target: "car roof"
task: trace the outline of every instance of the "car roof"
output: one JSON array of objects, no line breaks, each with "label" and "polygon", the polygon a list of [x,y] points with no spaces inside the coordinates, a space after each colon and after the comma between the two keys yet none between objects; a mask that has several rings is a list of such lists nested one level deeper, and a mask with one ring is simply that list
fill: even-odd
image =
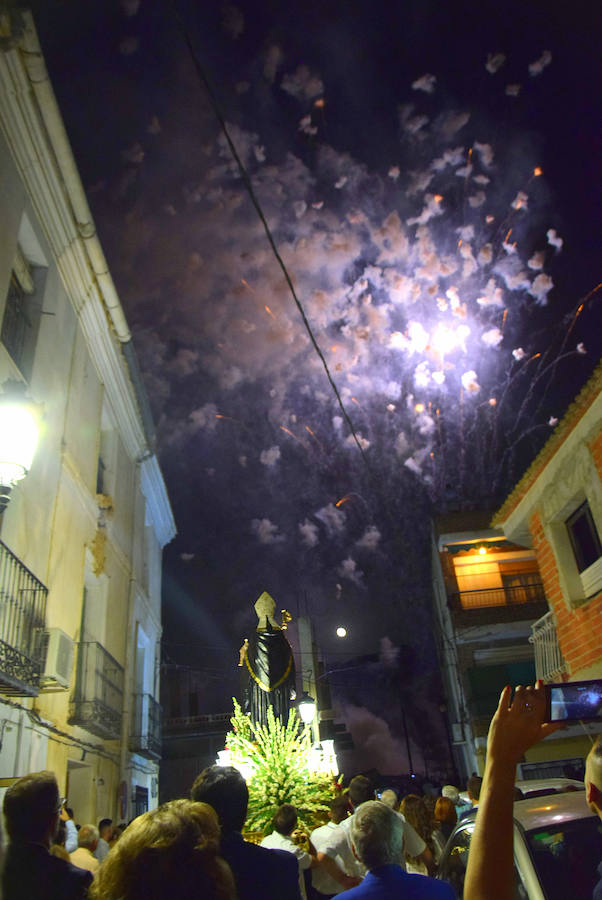
[{"label": "car roof", "polygon": [[593,817],[594,813],[588,807],[582,792],[576,791],[565,793],[556,793],[541,797],[529,798],[515,802],[513,808],[514,819],[519,822],[525,831],[529,831],[548,826],[565,822]]},{"label": "car roof", "polygon": [[[573,779],[562,777],[549,777],[551,778],[531,779],[523,779],[515,782],[515,786],[521,790],[525,795],[537,791],[559,792],[569,790],[585,790],[584,782]],[[462,791],[459,795],[460,800],[464,803],[469,803],[471,802],[466,791]]]},{"label": "car roof", "polygon": [[556,791],[560,791],[572,788],[579,790],[585,790],[584,782],[569,778],[563,777],[552,777],[550,778],[531,779],[519,780],[515,782],[515,786],[525,792],[548,789]]}]

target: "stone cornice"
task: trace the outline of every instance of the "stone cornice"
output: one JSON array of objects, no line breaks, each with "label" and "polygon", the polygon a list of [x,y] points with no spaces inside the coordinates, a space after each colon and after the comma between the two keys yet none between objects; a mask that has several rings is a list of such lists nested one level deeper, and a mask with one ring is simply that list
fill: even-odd
[{"label": "stone cornice", "polygon": [[148,508],[153,521],[158,542],[162,548],[172,540],[176,533],[176,528],[162,474],[156,456],[153,455],[142,460],[140,465],[141,473],[141,488],[146,499]]}]

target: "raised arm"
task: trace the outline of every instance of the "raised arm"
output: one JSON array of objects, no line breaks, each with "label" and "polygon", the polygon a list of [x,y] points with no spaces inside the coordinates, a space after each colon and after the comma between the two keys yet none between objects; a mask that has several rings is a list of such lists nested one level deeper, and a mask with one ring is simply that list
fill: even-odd
[{"label": "raised arm", "polygon": [[334,859],[322,852],[317,852],[317,858],[318,864],[336,881],[347,890],[361,883],[361,879],[355,876],[347,875]]},{"label": "raised arm", "polygon": [[511,703],[512,688],[508,685],[502,692],[498,707],[489,729],[486,764],[473,837],[471,842],[463,895],[466,900],[514,900],[515,894],[513,858],[513,793],[517,763],[531,746],[562,726],[555,724],[544,724],[545,694],[542,683],[538,682],[534,687],[517,687]]}]

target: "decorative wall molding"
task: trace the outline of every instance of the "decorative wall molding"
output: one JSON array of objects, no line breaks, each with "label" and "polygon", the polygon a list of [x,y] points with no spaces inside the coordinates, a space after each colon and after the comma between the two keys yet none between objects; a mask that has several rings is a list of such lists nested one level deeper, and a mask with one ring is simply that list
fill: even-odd
[{"label": "decorative wall molding", "polygon": [[94,496],[89,489],[82,477],[75,461],[70,452],[64,448],[61,457],[61,479],[69,491],[77,498],[94,530],[96,528],[98,516],[98,507]]},{"label": "decorative wall molding", "polygon": [[164,546],[172,540],[176,533],[176,529],[163,478],[157,458],[154,454],[142,460],[140,465],[141,473],[141,486],[154,526],[155,533],[160,546]]},{"label": "decorative wall molding", "polygon": [[[0,52],[0,125],[42,229],[51,249],[66,292],[79,321],[87,346],[110,405],[126,451],[133,461],[146,460],[152,452],[147,442],[135,391],[120,342],[117,338],[95,273],[61,176],[52,139],[44,125],[43,117],[19,47]],[[165,485],[155,457],[150,457],[155,461],[150,463],[143,474],[143,488],[158,541],[162,547],[174,537],[176,530]]]},{"label": "decorative wall molding", "polygon": [[[572,430],[569,431],[562,443],[554,442],[555,452],[548,460],[535,479],[523,487],[524,493],[520,496],[521,485],[528,479],[526,475],[512,493],[502,508],[495,515],[493,521],[496,527],[501,527],[508,538],[519,542],[528,531],[528,522],[543,502],[552,503],[550,485],[555,487],[570,478],[570,469],[575,463],[575,455],[579,458],[578,464],[586,475],[586,481],[591,484],[589,464],[582,448],[586,450],[591,460],[588,446],[600,432],[602,420],[602,391],[593,400]],[[602,494],[599,487],[594,493],[601,498],[598,502],[593,496],[595,508],[594,516],[599,528],[602,529]],[[597,369],[591,381],[597,385],[600,378],[600,373]],[[505,514],[505,509],[510,505],[512,499],[515,505]],[[593,459],[591,464],[595,472]]]}]

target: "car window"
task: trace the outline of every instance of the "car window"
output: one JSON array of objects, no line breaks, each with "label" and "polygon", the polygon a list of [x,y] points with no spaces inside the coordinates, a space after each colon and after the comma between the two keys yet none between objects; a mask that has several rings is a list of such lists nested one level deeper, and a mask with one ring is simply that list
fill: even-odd
[{"label": "car window", "polygon": [[[473,820],[462,829],[456,832],[450,839],[447,845],[438,870],[438,877],[450,883],[454,889],[458,898],[462,899],[470,844],[475,824]],[[515,900],[527,900],[528,894],[522,882],[515,863],[514,871],[515,879]]]},{"label": "car window", "polygon": [[597,816],[592,816],[587,818],[561,823],[557,826],[552,823],[547,827],[527,832],[527,839],[538,877],[548,900],[565,900],[570,897],[578,898],[585,897],[589,898],[598,879],[597,870],[602,848],[602,824]]},{"label": "car window", "polygon": [[464,828],[453,834],[447,845],[438,870],[438,876],[452,885],[458,897],[462,896],[470,843],[474,827],[473,821]]},{"label": "car window", "polygon": [[524,787],[521,789],[524,798],[534,798],[546,796],[558,793],[568,793],[585,789],[574,785],[567,785],[560,788],[552,787],[541,788],[530,790]]}]

